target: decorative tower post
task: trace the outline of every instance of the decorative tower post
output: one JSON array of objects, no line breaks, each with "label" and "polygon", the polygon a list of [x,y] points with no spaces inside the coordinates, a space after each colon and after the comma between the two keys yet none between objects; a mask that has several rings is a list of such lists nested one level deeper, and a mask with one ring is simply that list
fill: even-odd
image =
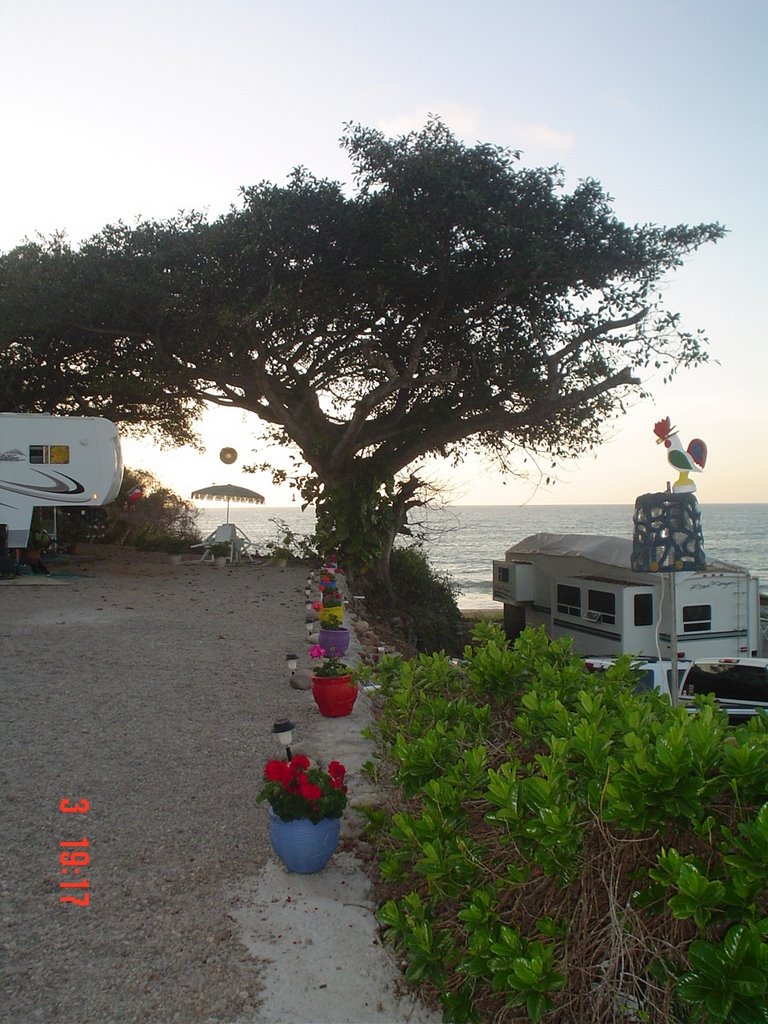
[{"label": "decorative tower post", "polygon": [[671,607],[670,654],[672,670],[670,689],[673,704],[677,704],[678,696],[677,674],[678,644],[675,573],[701,570],[706,567],[700,511],[694,492],[696,488],[687,473],[700,470],[693,463],[693,450],[697,453],[696,461],[702,468],[706,460],[706,445],[699,439],[692,440],[687,453],[683,451],[668,417],[654,426],[658,443],[664,443],[668,450],[668,459],[671,465],[681,473],[672,490],[641,495],[635,501],[633,544],[631,566],[633,571],[649,573],[668,573]]},{"label": "decorative tower post", "polygon": [[659,492],[641,495],[635,500],[633,543],[631,562],[632,570],[639,572],[666,572],[697,571],[706,567],[706,560],[703,545],[700,510],[696,498],[690,493]]}]

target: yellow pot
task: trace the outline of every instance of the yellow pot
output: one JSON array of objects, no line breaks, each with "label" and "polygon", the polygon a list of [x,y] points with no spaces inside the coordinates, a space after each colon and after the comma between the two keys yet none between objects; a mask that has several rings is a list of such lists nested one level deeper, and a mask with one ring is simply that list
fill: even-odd
[{"label": "yellow pot", "polygon": [[341,625],[343,621],[343,606],[339,605],[340,606],[323,608],[319,612],[319,619],[322,626],[326,627],[336,625]]}]

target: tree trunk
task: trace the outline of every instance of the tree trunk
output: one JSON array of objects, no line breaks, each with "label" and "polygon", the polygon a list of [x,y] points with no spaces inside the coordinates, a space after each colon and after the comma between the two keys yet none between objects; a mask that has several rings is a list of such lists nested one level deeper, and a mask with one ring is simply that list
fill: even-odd
[{"label": "tree trunk", "polygon": [[392,515],[389,527],[383,538],[380,555],[374,565],[374,573],[384,589],[390,603],[394,603],[395,597],[392,585],[390,567],[391,556],[395,540],[398,534],[406,532],[407,522],[407,515],[410,508],[423,504],[423,502],[414,498],[415,494],[422,485],[421,481],[412,474],[400,487],[392,502]]}]

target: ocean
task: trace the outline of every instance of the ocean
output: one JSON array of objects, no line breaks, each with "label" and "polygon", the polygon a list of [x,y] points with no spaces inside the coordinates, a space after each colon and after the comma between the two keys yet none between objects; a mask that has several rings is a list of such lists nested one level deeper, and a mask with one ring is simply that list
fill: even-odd
[{"label": "ocean", "polygon": [[[424,522],[427,533],[425,550],[434,569],[450,576],[460,588],[458,603],[461,609],[502,609],[492,598],[492,560],[503,558],[507,549],[531,534],[542,532],[566,534],[602,534],[632,538],[633,505],[526,505],[522,506],[454,506],[437,510],[416,510],[414,517]],[[761,578],[761,589],[768,590],[768,504],[711,504],[701,506],[701,518],[706,556],[749,568]],[[296,506],[284,508],[231,504],[230,519],[258,546],[278,538],[279,530],[274,520],[284,522],[298,535],[311,534],[314,528],[314,514],[310,511],[303,512]],[[226,519],[225,505],[202,507],[198,514],[198,526],[204,535]]]}]

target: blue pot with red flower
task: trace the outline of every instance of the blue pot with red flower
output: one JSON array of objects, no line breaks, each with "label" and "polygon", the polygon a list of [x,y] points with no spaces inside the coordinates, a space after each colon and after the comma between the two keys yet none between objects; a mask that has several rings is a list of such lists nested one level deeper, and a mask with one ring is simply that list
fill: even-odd
[{"label": "blue pot with red flower", "polygon": [[289,871],[306,874],[322,870],[338,846],[340,829],[340,819],[347,802],[344,765],[337,761],[331,761],[325,769],[313,763],[304,754],[298,754],[289,761],[271,760],[265,765],[262,788],[257,799],[269,802],[269,835],[274,852]]}]

